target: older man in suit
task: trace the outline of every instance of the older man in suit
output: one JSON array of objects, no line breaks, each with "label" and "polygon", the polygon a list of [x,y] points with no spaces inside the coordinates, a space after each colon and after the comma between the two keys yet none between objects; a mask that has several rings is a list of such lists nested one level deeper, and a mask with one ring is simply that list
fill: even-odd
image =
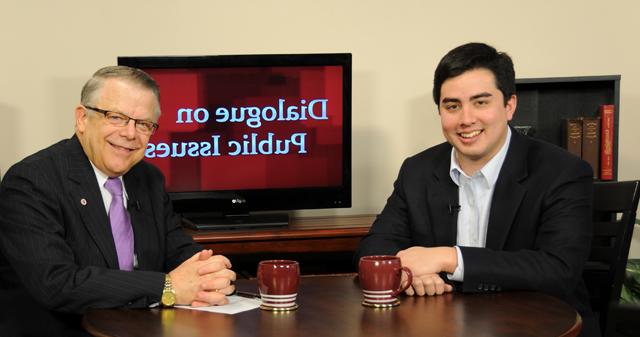
[{"label": "older man in suit", "polygon": [[589,307],[587,291],[580,275],[589,251],[591,236],[592,170],[586,162],[553,145],[518,134],[508,124],[516,110],[515,74],[510,57],[485,44],[471,43],[455,48],[443,57],[435,72],[433,95],[438,108],[443,132],[447,142],[435,146],[405,160],[386,205],[361,243],[357,256],[377,254],[397,254],[414,275],[412,285],[406,292],[410,295],[436,295],[452,291],[456,285],[464,292],[486,292],[510,290],[530,290],[546,292],[567,301],[579,311],[584,321],[584,335],[597,334],[597,326]]},{"label": "older man in suit", "polygon": [[83,88],[79,105],[75,109],[76,132],[74,136],[26,158],[12,167],[5,175],[0,190],[0,298],[4,299],[0,334],[4,336],[21,335],[65,336],[82,334],[79,324],[80,314],[89,308],[142,307],[179,304],[206,305],[228,303],[225,294],[232,293],[235,274],[228,259],[197,246],[182,230],[164,188],[163,176],[156,168],[142,161],[145,149],[160,114],[158,87],[153,79],[138,69],[116,66],[99,69]]}]

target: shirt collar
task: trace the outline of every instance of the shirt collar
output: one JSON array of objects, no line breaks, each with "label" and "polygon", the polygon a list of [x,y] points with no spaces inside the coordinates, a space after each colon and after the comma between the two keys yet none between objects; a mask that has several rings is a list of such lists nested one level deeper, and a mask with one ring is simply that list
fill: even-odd
[{"label": "shirt collar", "polygon": [[103,187],[108,178],[107,174],[106,176],[102,171],[100,171],[92,162],[91,165],[93,169],[97,179],[99,186]]},{"label": "shirt collar", "polygon": [[[109,178],[108,176],[101,171],[90,161],[92,167],[96,176],[98,184],[101,189],[107,189],[103,186]],[[123,195],[125,199],[128,199],[128,195],[124,186],[124,182],[122,176],[117,177],[119,178],[121,182],[123,187]]]},{"label": "shirt collar", "polygon": [[[498,178],[500,170],[505,159],[511,138],[511,130],[507,125],[507,132],[506,139],[503,145],[493,158],[480,169],[476,175],[480,175],[485,178],[489,188],[492,187],[496,182]],[[460,186],[460,174],[466,176],[457,162],[455,154],[455,148],[452,147],[450,159],[450,176],[453,182]]]}]

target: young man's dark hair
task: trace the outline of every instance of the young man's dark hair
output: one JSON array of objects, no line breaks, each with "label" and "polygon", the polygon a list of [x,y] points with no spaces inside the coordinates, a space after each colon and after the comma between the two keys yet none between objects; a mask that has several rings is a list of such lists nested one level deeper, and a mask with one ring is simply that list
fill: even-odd
[{"label": "young man's dark hair", "polygon": [[456,77],[469,70],[481,68],[490,70],[494,74],[496,82],[496,87],[502,92],[505,106],[511,96],[515,94],[515,73],[513,63],[509,55],[503,52],[499,52],[494,48],[483,43],[468,43],[453,49],[442,58],[435,71],[434,78],[433,97],[437,106],[440,102],[441,88],[443,82],[450,78]]}]

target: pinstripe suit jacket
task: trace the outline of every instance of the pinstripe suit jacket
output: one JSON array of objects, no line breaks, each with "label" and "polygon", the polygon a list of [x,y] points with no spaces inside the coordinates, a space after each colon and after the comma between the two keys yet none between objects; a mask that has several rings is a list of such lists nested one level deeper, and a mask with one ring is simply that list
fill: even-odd
[{"label": "pinstripe suit jacket", "polygon": [[137,163],[123,178],[130,202],[129,211],[132,222],[138,266],[134,272],[119,271],[116,251],[108,218],[93,169],[78,140],[75,136],[26,158],[12,167],[4,177],[0,189],[0,282],[3,292],[23,293],[47,310],[60,313],[82,314],[87,308],[144,307],[159,300],[164,281],[164,273],[173,269],[200,249],[182,230],[164,188],[163,176],[156,168],[145,162]]}]

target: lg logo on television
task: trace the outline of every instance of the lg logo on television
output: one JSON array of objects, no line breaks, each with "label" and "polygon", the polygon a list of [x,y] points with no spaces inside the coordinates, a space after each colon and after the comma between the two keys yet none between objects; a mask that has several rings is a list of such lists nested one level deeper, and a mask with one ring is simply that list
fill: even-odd
[{"label": "lg logo on television", "polygon": [[234,198],[230,201],[234,204],[242,204],[246,203],[246,199],[240,198]]}]

